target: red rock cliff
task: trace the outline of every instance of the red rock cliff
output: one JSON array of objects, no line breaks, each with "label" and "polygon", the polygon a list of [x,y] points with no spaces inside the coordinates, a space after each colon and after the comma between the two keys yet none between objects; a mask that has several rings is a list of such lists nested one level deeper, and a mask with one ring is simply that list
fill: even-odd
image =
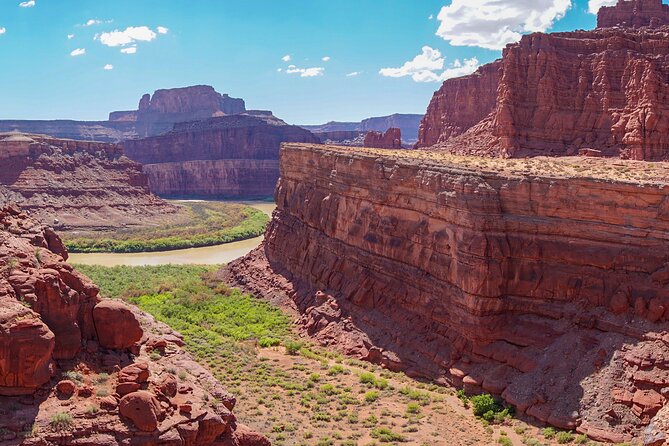
[{"label": "red rock cliff", "polygon": [[52,224],[56,221],[65,228],[101,228],[116,227],[122,224],[137,224],[139,219],[176,212],[174,208],[148,191],[148,181],[140,165],[124,156],[121,146],[115,144],[66,140],[36,135],[10,133],[0,135],[0,188],[11,194],[11,200],[19,202],[25,209],[37,215],[42,221]]},{"label": "red rock cliff", "polygon": [[[472,153],[512,157],[543,155],[572,155],[583,149],[601,150],[605,155],[642,160],[669,159],[669,85],[666,80],[669,72],[669,27],[639,28],[614,27],[587,31],[547,34],[537,33],[523,37],[519,43],[510,45],[504,50],[502,61],[492,64],[473,75],[449,81],[435,94],[423,122],[418,147],[436,146],[454,153]],[[492,105],[490,94],[496,84],[492,79],[480,86],[486,72],[499,73],[499,82]],[[647,8],[648,0],[633,2],[621,2],[613,11],[626,8],[634,2],[636,8]],[[660,5],[662,12],[667,7]]]},{"label": "red rock cliff", "polygon": [[402,148],[401,130],[398,128],[390,128],[385,133],[373,131],[368,132],[366,135],[363,143],[365,147],[377,148],[396,149]]},{"label": "red rock cliff", "polygon": [[230,266],[225,277],[257,293],[275,297],[281,291],[298,305],[305,329],[324,343],[339,345],[350,354],[414,374],[462,386],[469,391],[488,391],[500,395],[522,412],[562,428],[574,428],[593,437],[618,442],[639,434],[666,401],[661,393],[669,351],[669,288],[669,191],[665,168],[649,179],[646,172],[623,182],[611,179],[641,164],[607,164],[607,159],[541,159],[517,162],[467,159],[419,151],[390,151],[284,144],[281,157],[281,177],[276,194],[277,208],[261,248]]},{"label": "red rock cliff", "polygon": [[308,131],[298,127],[286,125],[273,117],[254,117],[243,114],[175,125],[175,130],[165,135],[138,140],[129,140],[124,143],[125,151],[129,157],[144,164],[144,172],[148,175],[150,189],[157,194],[168,196],[228,197],[235,196],[267,196],[272,194],[279,174],[278,165],[279,146],[283,141],[306,142],[318,142],[317,138]]},{"label": "red rock cliff", "polygon": [[600,28],[617,26],[626,27],[639,27],[652,26],[669,25],[669,5],[664,5],[661,0],[619,0],[615,6],[605,6],[600,8],[597,17],[597,27]]}]

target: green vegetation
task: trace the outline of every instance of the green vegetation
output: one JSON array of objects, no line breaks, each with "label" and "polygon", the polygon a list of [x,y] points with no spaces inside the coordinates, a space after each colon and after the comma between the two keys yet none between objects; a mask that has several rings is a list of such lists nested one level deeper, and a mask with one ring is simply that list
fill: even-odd
[{"label": "green vegetation", "polygon": [[370,434],[372,438],[380,439],[378,440],[383,443],[398,442],[402,442],[406,441],[405,437],[402,435],[394,432],[389,429],[384,427],[379,427],[381,428],[376,428],[372,430]]},{"label": "green vegetation", "polygon": [[73,423],[72,417],[69,413],[63,412],[58,412],[52,416],[50,424],[53,429],[58,431],[67,429],[71,427]]},{"label": "green vegetation", "polygon": [[179,204],[186,209],[187,217],[185,222],[171,223],[160,226],[121,229],[112,233],[71,236],[64,234],[64,241],[69,251],[75,253],[109,252],[122,253],[163,251],[217,245],[252,238],[262,235],[269,219],[264,212],[241,204],[220,202],[188,202]]}]

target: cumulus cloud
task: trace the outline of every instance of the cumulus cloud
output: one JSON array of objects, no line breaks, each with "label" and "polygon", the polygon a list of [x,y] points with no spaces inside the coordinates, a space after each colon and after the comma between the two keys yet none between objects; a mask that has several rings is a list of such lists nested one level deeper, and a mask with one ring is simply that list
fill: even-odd
[{"label": "cumulus cloud", "polygon": [[35,6],[36,5],[36,1],[34,0],[30,0],[26,1],[19,3],[19,6],[23,8],[30,8]]},{"label": "cumulus cloud", "polygon": [[434,19],[434,15],[432,14],[431,13],[428,17],[428,20],[432,20]]},{"label": "cumulus cloud", "polygon": [[302,77],[315,77],[324,75],[325,69],[324,67],[299,68],[294,65],[289,65],[287,69],[286,68],[286,73],[291,74],[298,74]]},{"label": "cumulus cloud", "polygon": [[6,33],[6,28],[2,27],[0,27],[0,35],[2,35]]},{"label": "cumulus cloud", "polygon": [[287,62],[291,61],[292,58],[291,55],[286,55],[281,58],[282,61]]},{"label": "cumulus cloud", "polygon": [[322,61],[327,62],[331,60],[331,57],[329,56],[324,56],[323,58],[322,56]]},{"label": "cumulus cloud", "polygon": [[495,50],[503,49],[508,43],[517,42],[524,33],[547,31],[556,21],[562,18],[571,6],[571,0],[453,0],[451,4],[442,8],[437,17],[440,24],[436,34],[455,46],[475,46]]},{"label": "cumulus cloud", "polygon": [[348,77],[353,77],[358,76],[362,73],[361,72],[355,71],[353,72],[351,72],[346,75]]},{"label": "cumulus cloud", "polygon": [[103,23],[102,22],[101,20],[93,19],[89,19],[83,26],[87,27],[99,24]]},{"label": "cumulus cloud", "polygon": [[597,14],[599,10],[602,6],[612,6],[616,4],[618,0],[589,0],[588,7],[589,12],[592,14]]},{"label": "cumulus cloud", "polygon": [[76,36],[73,34],[68,34],[67,37],[68,40],[70,40],[74,38]]},{"label": "cumulus cloud", "polygon": [[86,54],[86,49],[84,48],[77,48],[70,53],[70,55],[74,57],[79,56]]},{"label": "cumulus cloud", "polygon": [[157,28],[157,32],[160,34],[167,34],[169,31],[169,29],[165,27],[161,26],[158,26]]},{"label": "cumulus cloud", "polygon": [[115,67],[111,64],[108,64],[104,65],[103,69],[107,71],[115,69],[113,68]]},{"label": "cumulus cloud", "polygon": [[149,42],[153,40],[157,37],[157,34],[147,26],[140,26],[138,27],[129,27],[122,31],[120,30],[116,30],[109,32],[102,33],[96,37],[102,44],[110,47],[125,46],[140,41]]},{"label": "cumulus cloud", "polygon": [[457,59],[449,66],[445,68],[445,60],[440,51],[427,46],[423,46],[421,54],[406,62],[400,68],[383,68],[378,72],[385,77],[393,77],[397,78],[410,76],[415,82],[437,82],[452,78],[470,74],[476,70],[479,66],[479,61],[474,57],[461,61]]},{"label": "cumulus cloud", "polygon": [[131,46],[133,47],[122,48],[120,51],[121,53],[128,54],[135,54],[137,51],[137,47],[135,46]]}]

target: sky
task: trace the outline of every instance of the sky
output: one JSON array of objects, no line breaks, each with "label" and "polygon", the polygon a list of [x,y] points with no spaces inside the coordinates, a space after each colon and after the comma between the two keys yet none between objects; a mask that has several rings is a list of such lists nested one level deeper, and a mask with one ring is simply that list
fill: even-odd
[{"label": "sky", "polygon": [[595,28],[597,8],[614,0],[187,0],[0,0],[0,119],[54,119],[105,120],[110,111],[136,109],[140,96],[158,89],[201,84],[212,85],[217,91],[245,99],[248,109],[265,109],[292,124],[316,124],[332,121],[358,121],[367,117],[403,113],[424,113],[432,95],[445,79],[471,73],[480,65],[500,57],[502,47],[533,31],[559,31]]}]

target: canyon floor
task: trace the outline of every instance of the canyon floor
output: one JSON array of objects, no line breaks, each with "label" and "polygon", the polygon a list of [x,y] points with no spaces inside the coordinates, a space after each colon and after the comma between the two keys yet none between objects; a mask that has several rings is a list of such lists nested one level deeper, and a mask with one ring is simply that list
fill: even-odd
[{"label": "canyon floor", "polygon": [[101,287],[104,296],[126,299],[183,334],[187,350],[210,370],[219,381],[238,397],[236,415],[241,422],[268,436],[275,445],[355,446],[386,444],[431,445],[511,445],[596,444],[577,434],[558,432],[511,417],[492,424],[474,416],[473,405],[453,389],[418,381],[400,373],[393,373],[372,364],[344,357],[336,352],[318,347],[299,337],[292,322],[293,314],[211,280],[217,267],[192,266],[122,267],[113,268],[78,266]]}]

